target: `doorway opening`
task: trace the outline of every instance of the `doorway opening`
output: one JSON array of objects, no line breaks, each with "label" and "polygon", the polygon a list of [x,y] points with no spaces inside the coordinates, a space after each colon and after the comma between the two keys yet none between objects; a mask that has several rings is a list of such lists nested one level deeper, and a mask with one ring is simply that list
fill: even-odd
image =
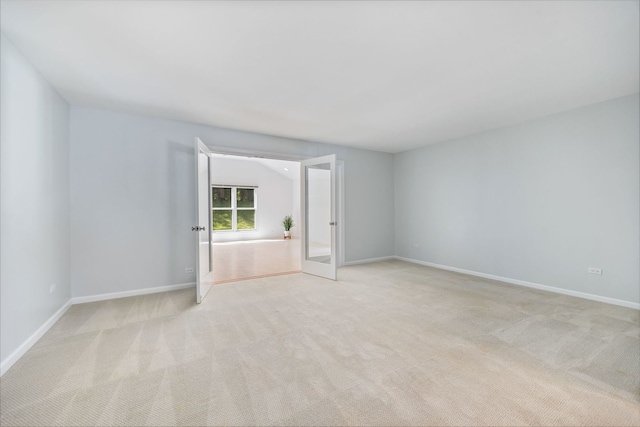
[{"label": "doorway opening", "polygon": [[[337,268],[344,265],[344,163],[338,160],[335,154],[312,158],[294,156],[261,154],[243,150],[232,150],[222,147],[208,148],[200,138],[195,137],[196,193],[196,223],[190,230],[197,232],[196,245],[197,249],[196,300],[199,304],[214,284],[296,272],[300,272],[337,280]],[[270,176],[263,181],[256,172],[256,164],[261,164]],[[298,230],[285,219],[298,216]],[[274,262],[279,258],[273,248],[278,245],[283,263]],[[283,181],[279,175],[290,179]]]},{"label": "doorway opening", "polygon": [[[301,272],[300,199],[300,162],[294,161],[214,153],[211,155],[212,247],[214,284],[218,284],[269,276]],[[283,220],[287,216],[293,217],[293,226],[287,239],[284,234]]]}]

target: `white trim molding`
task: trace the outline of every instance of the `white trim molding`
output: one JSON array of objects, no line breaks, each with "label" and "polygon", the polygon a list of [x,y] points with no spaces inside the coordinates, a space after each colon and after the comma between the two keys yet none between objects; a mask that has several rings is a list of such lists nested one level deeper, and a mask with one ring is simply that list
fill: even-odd
[{"label": "white trim molding", "polygon": [[14,351],[0,363],[0,376],[4,375],[43,335],[62,317],[71,306],[73,304],[71,298],[59,309],[26,340]]},{"label": "white trim molding", "polygon": [[394,256],[388,256],[384,257],[374,258],[358,260],[350,261],[348,261],[344,264],[347,266],[355,265],[372,263],[377,262],[389,260],[396,259],[398,258]]},{"label": "white trim molding", "polygon": [[184,283],[180,284],[149,288],[145,288],[136,290],[70,298],[61,308],[42,325],[26,340],[13,352],[4,360],[0,364],[0,378],[55,324],[62,317],[72,305],[120,298],[150,294],[177,290],[195,287],[195,283]]},{"label": "white trim molding", "polygon": [[417,260],[415,259],[396,256],[395,259],[403,261],[426,266],[455,272],[484,278],[508,283],[526,287],[538,289],[547,291],[581,298],[601,302],[625,307],[640,310],[640,303],[633,302],[576,291],[515,279],[508,278],[464,269]]},{"label": "white trim molding", "polygon": [[71,299],[73,304],[79,304],[114,299],[150,294],[172,291],[195,287],[195,282],[187,283],[148,288],[138,289],[134,290],[94,295],[75,297]]}]

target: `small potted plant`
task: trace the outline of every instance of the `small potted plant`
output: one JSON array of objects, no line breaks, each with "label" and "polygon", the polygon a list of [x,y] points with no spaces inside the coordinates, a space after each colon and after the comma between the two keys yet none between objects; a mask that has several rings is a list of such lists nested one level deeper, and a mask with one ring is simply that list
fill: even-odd
[{"label": "small potted plant", "polygon": [[290,230],[293,226],[294,223],[291,215],[286,215],[282,221],[282,224],[284,228],[284,239],[291,239],[291,235]]}]

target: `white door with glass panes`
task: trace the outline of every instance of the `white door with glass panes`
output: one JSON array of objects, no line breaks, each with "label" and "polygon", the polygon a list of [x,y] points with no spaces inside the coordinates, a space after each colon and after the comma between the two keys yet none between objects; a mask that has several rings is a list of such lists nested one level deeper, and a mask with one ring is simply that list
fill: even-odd
[{"label": "white door with glass panes", "polygon": [[190,229],[196,233],[196,302],[200,304],[211,288],[213,284],[212,216],[211,207],[211,165],[210,152],[206,146],[200,139],[196,137],[195,142],[196,210],[196,216],[197,224]]},{"label": "white door with glass panes", "polygon": [[337,276],[336,253],[336,155],[330,155],[322,157],[301,161],[301,179],[300,183],[301,193],[302,256],[302,272],[336,280]]}]

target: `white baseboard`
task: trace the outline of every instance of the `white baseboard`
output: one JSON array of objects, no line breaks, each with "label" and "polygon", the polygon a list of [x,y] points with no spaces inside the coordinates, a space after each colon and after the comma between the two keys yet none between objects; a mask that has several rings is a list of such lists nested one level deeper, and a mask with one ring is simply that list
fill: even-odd
[{"label": "white baseboard", "polygon": [[373,258],[360,260],[350,261],[346,262],[345,265],[348,266],[354,265],[371,263],[376,262],[394,259],[397,257],[393,256],[387,256],[385,257]]},{"label": "white baseboard", "polygon": [[13,352],[4,360],[0,364],[0,377],[4,374],[61,318],[72,305],[90,302],[134,296],[183,289],[195,286],[195,283],[186,283],[182,284],[172,285],[158,287],[96,295],[77,297],[72,298],[68,301],[36,331]]},{"label": "white baseboard", "polygon": [[640,310],[640,303],[636,303],[587,293],[549,286],[526,281],[502,277],[484,273],[427,262],[414,259],[396,256],[395,259],[421,265],[465,274],[513,284],[547,291],[567,295],[606,303]]},{"label": "white baseboard", "polygon": [[[22,344],[4,360],[0,364],[0,377],[12,366],[60,319],[72,305],[77,304],[107,300],[184,289],[195,286],[194,282],[172,285],[95,295],[76,297],[72,298],[68,301]],[[582,298],[616,305],[640,310],[640,304],[632,302],[560,288],[478,272],[397,256],[384,257],[367,259],[346,262],[346,266],[357,265],[395,259],[421,265],[465,274],[508,283]]]},{"label": "white baseboard", "polygon": [[94,295],[75,297],[71,300],[73,304],[79,304],[114,299],[150,294],[184,289],[195,286],[195,283],[187,283],[140,289],[135,290],[118,292]]},{"label": "white baseboard", "polygon": [[6,371],[8,371],[38,340],[62,317],[71,306],[73,304],[71,298],[57,311],[11,354],[0,363],[0,376],[4,375]]}]

